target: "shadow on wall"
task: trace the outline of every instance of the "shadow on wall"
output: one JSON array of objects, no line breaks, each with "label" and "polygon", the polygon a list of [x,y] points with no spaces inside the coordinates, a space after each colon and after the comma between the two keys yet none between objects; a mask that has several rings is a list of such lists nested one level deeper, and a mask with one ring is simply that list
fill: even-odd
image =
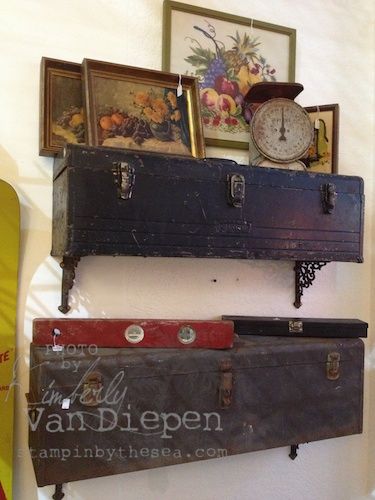
[{"label": "shadow on wall", "polygon": [[[152,317],[217,319],[234,306],[237,313],[255,313],[256,307],[267,302],[270,286],[273,293],[283,294],[292,292],[294,285],[293,262],[238,261],[219,259],[165,258],[153,257],[147,258],[118,256],[114,258],[105,256],[82,257],[76,269],[74,285],[69,294],[69,302],[71,310],[68,316],[84,315],[90,317]],[[35,296],[34,304],[28,303],[35,315],[40,308],[41,315],[45,315],[45,302],[38,305],[38,296],[42,286],[37,283],[31,286],[29,296],[32,301]],[[43,264],[55,278],[58,271],[56,266],[47,261]],[[50,288],[51,293],[60,293],[62,274],[60,270],[57,287]],[[56,315],[59,299],[52,312],[52,316]]]},{"label": "shadow on wall", "polygon": [[[81,258],[75,270],[75,279],[68,295],[70,310],[67,315],[60,314],[58,307],[62,302],[62,270],[59,265],[61,259],[49,257],[42,262],[29,285],[26,312],[29,320],[35,317],[121,317],[165,318],[218,319],[224,314],[263,315],[266,307],[268,316],[295,315],[299,311],[292,306],[295,299],[295,283],[294,262],[287,261],[235,260],[230,259],[176,258],[117,256],[86,256]],[[319,290],[321,280],[328,280],[334,288],[337,278],[337,267],[332,263],[321,271],[317,271],[311,287],[303,288],[302,304],[309,304]]]}]

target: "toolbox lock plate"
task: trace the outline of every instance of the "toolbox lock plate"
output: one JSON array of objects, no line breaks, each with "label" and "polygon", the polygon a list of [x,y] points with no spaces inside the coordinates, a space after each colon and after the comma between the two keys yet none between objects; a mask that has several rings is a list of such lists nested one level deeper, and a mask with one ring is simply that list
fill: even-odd
[{"label": "toolbox lock plate", "polygon": [[333,352],[328,354],[327,358],[326,369],[327,379],[330,380],[335,380],[339,379],[340,375],[340,354],[336,352]]},{"label": "toolbox lock plate", "polygon": [[303,322],[300,320],[290,320],[289,323],[289,333],[303,333]]},{"label": "toolbox lock plate", "polygon": [[135,169],[129,163],[125,162],[113,162],[113,167],[112,171],[114,178],[114,182],[117,187],[117,192],[118,198],[126,200],[131,198],[134,185],[135,185]]},{"label": "toolbox lock plate", "polygon": [[244,203],[245,197],[245,179],[243,175],[239,174],[229,174],[227,179],[228,181],[228,198],[229,204],[237,208],[242,208]]},{"label": "toolbox lock plate", "polygon": [[90,372],[86,377],[83,382],[83,391],[80,399],[81,403],[85,406],[98,406],[100,402],[100,394],[103,386],[102,381],[102,377],[100,373],[96,372]]},{"label": "toolbox lock plate", "polygon": [[227,409],[231,406],[232,402],[233,377],[232,368],[232,363],[230,359],[226,359],[221,361],[220,366],[220,374],[219,397],[219,405],[221,409]]}]

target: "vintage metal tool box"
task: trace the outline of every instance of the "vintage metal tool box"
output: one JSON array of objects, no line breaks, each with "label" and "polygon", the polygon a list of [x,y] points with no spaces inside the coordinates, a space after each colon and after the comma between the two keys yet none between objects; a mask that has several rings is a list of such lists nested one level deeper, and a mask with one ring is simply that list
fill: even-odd
[{"label": "vintage metal tool box", "polygon": [[232,160],[213,159],[201,160],[116,149],[87,147],[68,144],[64,160],[55,167],[53,205],[53,235],[52,256],[119,255],[247,258],[362,262],[363,202],[363,180],[358,177],[310,173],[239,165]]},{"label": "vintage metal tool box", "polygon": [[283,259],[299,261],[296,271],[296,307],[300,307],[303,288],[311,284],[316,270],[328,261],[343,261],[362,262],[364,206],[363,181],[360,177],[301,172],[244,165],[225,159],[197,159],[132,151],[114,148],[90,147],[68,144],[65,150],[65,157],[56,161],[54,169],[52,255],[62,259],[63,274],[61,311],[65,313],[70,309],[68,302],[69,289],[73,286],[76,266],[80,258],[87,255],[110,255],[204,257],[260,259]]},{"label": "vintage metal tool box", "polygon": [[66,482],[242,453],[297,444],[362,432],[363,361],[363,343],[361,339],[325,339],[247,336],[238,338],[233,349],[224,350],[196,349],[145,349],[85,347],[79,345],[58,351],[46,346],[31,345],[30,388],[28,396],[29,436],[30,449],[38,486]]},{"label": "vintage metal tool box", "polygon": [[367,337],[367,332],[368,324],[358,319],[336,319],[298,318],[272,317],[240,316],[222,315],[222,320],[230,320],[234,322],[235,332],[240,335],[288,336],[311,337],[331,337],[335,338],[346,337]]}]

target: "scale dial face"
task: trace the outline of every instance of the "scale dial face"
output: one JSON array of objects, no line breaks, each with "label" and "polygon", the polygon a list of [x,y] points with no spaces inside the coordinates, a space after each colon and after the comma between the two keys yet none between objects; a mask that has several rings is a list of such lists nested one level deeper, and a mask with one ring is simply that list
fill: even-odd
[{"label": "scale dial face", "polygon": [[260,153],[265,157],[275,162],[286,163],[294,161],[304,156],[308,150],[313,138],[313,128],[308,113],[299,105],[292,100],[284,98],[275,98],[267,101],[260,106],[256,111],[250,123],[250,129],[253,142]]}]

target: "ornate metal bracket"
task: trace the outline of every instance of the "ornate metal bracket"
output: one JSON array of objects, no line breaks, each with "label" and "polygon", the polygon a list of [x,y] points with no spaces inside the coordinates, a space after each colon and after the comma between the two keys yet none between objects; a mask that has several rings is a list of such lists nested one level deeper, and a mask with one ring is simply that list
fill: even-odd
[{"label": "ornate metal bracket", "polygon": [[62,500],[65,495],[62,490],[62,484],[56,484],[55,487],[55,492],[52,497],[53,500]]},{"label": "ornate metal bracket", "polygon": [[296,261],[294,269],[295,271],[295,300],[294,305],[296,308],[300,308],[302,304],[301,300],[303,293],[303,289],[310,287],[315,279],[315,273],[329,262],[312,262]]},{"label": "ornate metal bracket", "polygon": [[61,300],[61,304],[58,308],[62,313],[66,314],[70,310],[69,301],[69,291],[72,287],[74,283],[75,275],[75,269],[81,257],[63,257],[63,261],[59,264],[63,271],[62,281]]}]

